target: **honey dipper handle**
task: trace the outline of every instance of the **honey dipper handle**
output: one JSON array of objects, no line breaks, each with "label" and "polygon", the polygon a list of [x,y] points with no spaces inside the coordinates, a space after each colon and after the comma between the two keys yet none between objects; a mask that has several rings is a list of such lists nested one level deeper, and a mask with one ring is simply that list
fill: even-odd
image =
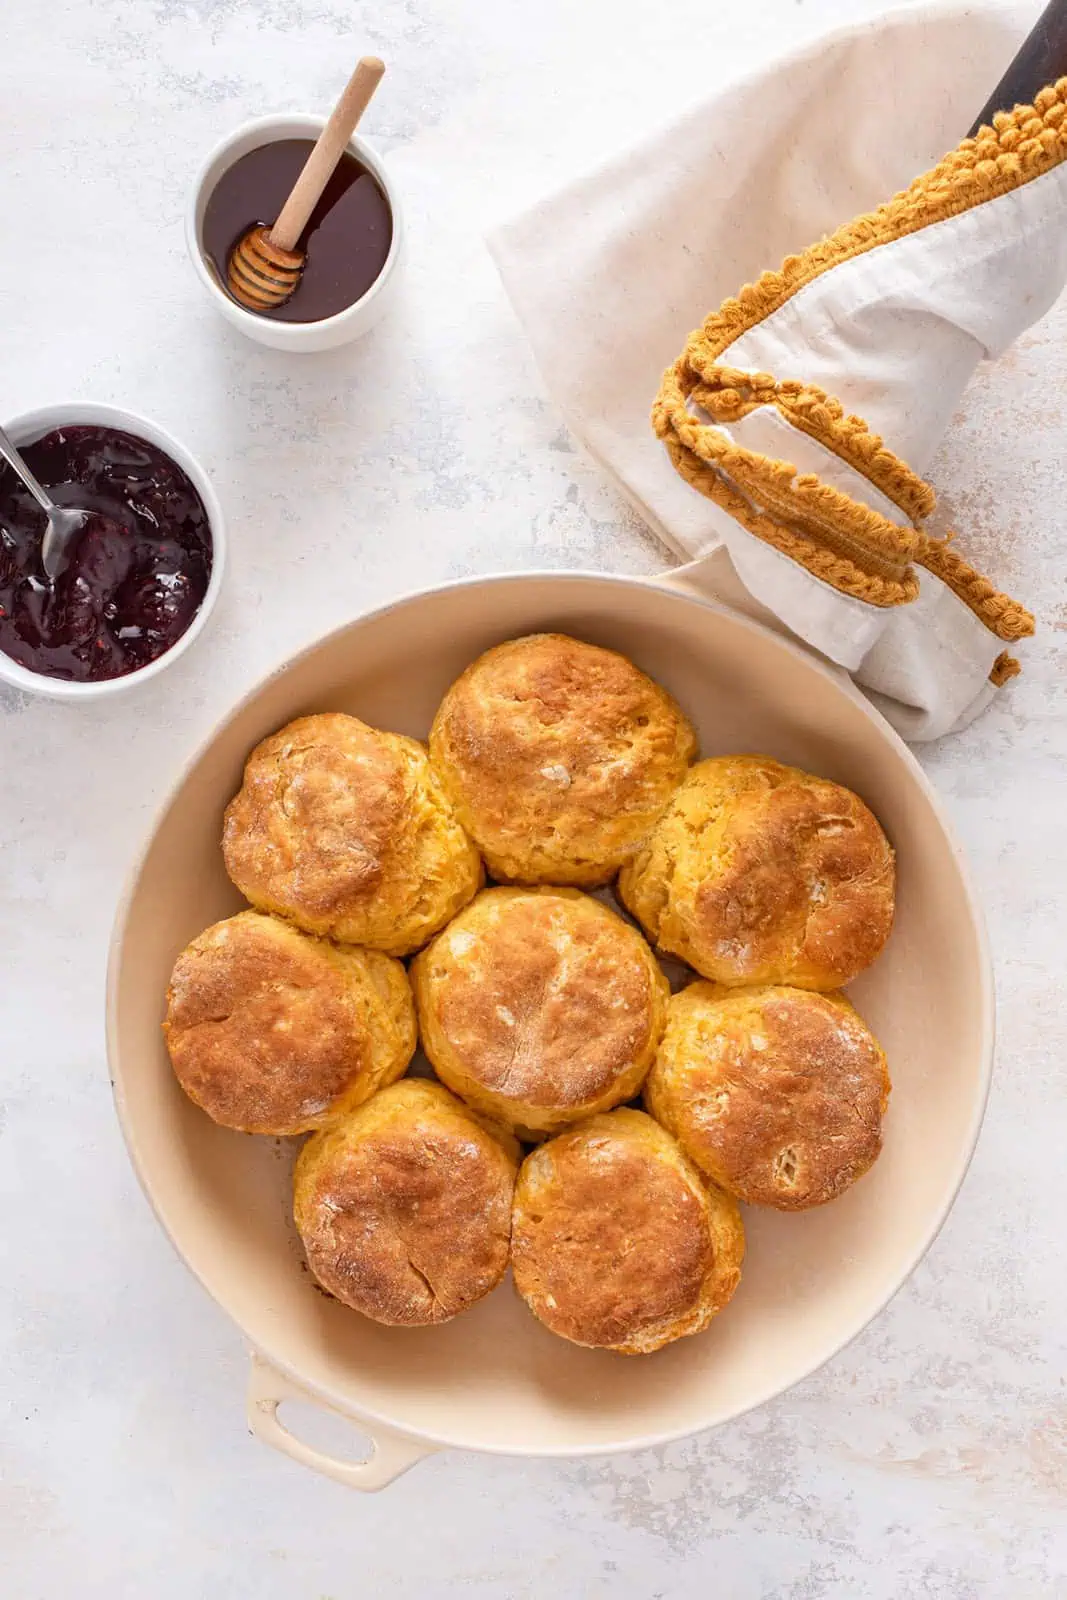
[{"label": "honey dipper handle", "polygon": [[270,242],[280,250],[294,251],[311,214],[339,161],[352,134],[384,74],[384,63],[377,57],[367,56],[360,59],[355,70],[309,156],[270,234]]}]

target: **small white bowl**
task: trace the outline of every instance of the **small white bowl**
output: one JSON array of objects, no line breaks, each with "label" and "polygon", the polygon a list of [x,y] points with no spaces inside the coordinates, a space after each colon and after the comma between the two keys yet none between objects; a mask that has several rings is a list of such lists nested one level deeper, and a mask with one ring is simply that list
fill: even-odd
[{"label": "small white bowl", "polygon": [[204,469],[188,449],[157,424],[133,412],[106,405],[78,402],[53,404],[18,416],[4,425],[15,446],[27,444],[58,427],[99,426],[125,431],[159,448],[185,472],[201,498],[208,517],[212,546],[212,569],[207,589],[196,615],[180,638],[154,661],[123,676],[91,682],[70,682],[25,669],[0,649],[0,680],[24,691],[55,699],[78,701],[105,698],[138,686],[161,672],[185,652],[203,630],[214,607],[222,585],[226,556],[226,538],[222,508]]},{"label": "small white bowl", "polygon": [[305,353],[333,349],[361,336],[381,319],[396,288],[403,241],[403,223],[398,193],[380,157],[366,141],[354,134],[348,143],[347,150],[373,174],[386,196],[392,216],[393,233],[390,248],[381,272],[363,296],[335,316],[307,323],[283,322],[251,312],[237,303],[223,286],[203,249],[202,228],[207,203],[221,176],[241,157],[266,144],[294,138],[318,138],[325,119],[308,113],[262,117],[243,125],[219,144],[208,157],[196,181],[186,216],[186,241],[194,269],[216,309],[241,332],[257,342],[277,349]]}]

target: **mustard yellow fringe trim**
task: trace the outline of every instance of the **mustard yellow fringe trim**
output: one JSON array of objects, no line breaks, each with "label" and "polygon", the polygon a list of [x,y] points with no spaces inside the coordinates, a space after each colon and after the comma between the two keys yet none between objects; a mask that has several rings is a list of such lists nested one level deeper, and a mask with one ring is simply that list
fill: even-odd
[{"label": "mustard yellow fringe trim", "polygon": [[929,539],[924,550],[917,558],[920,563],[949,587],[982,621],[995,636],[1007,642],[1015,642],[1034,633],[1034,618],[1026,608],[1000,592],[952,549],[947,540]]},{"label": "mustard yellow fringe trim", "polygon": [[996,659],[989,675],[990,682],[996,687],[1001,687],[1007,682],[1021,673],[1021,666],[1018,660],[1006,652],[1001,652]]},{"label": "mustard yellow fringe trim", "polygon": [[[817,386],[734,369],[718,360],[731,344],[824,272],[849,259],[1004,194],[1044,174],[1067,159],[1067,77],[1038,93],[1033,104],[1003,113],[876,211],[861,216],[728,299],[690,336],[682,356],[665,372],[651,418],[679,474],[749,530],[843,593],[884,608],[909,602],[919,592],[913,562],[936,574],[999,639],[1016,640],[1034,632],[1031,613],[1001,592],[922,526],[935,507],[935,492],[855,416]],[[774,406],[788,422],[834,452],[880,491],[910,522],[905,528],[787,463],[737,445],[722,429],[760,406]],[[993,667],[992,682],[1004,682],[1020,668],[1004,653]]]}]

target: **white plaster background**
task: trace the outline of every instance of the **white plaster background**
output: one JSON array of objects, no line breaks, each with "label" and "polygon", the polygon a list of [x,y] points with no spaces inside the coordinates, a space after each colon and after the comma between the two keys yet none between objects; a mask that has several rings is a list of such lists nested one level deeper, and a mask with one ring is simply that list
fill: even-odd
[{"label": "white plaster background", "polygon": [[[968,846],[989,916],[1001,1001],[997,1076],[981,1147],[956,1209],[928,1259],[874,1327],[838,1360],[775,1404],[720,1432],[636,1457],[561,1465],[446,1455],[422,1465],[379,1498],[360,1498],[273,1455],[245,1434],[243,1340],[177,1262],[137,1190],[113,1115],[102,1043],[102,980],[112,908],[133,848],[176,768],[238,693],[290,650],[377,600],[442,577],[509,567],[565,566],[653,572],[662,554],[571,445],[539,382],[480,240],[490,223],[715,83],[828,26],[878,9],[866,0],[375,0],[4,0],[0,28],[0,416],[66,395],[122,402],[160,418],[203,456],[230,516],[234,559],[218,622],[187,660],[144,691],[100,708],[76,709],[0,694],[0,1592],[14,1600],[354,1600],[354,1596],[686,1600],[708,1594],[739,1600],[1067,1597],[1067,1287],[1063,1193],[1067,1128],[1064,938],[1067,651],[1063,462],[1067,319],[1062,307],[974,385],[932,475],[972,550],[1040,615],[1025,674],[971,730],[921,754]],[[391,157],[408,198],[411,270],[396,314],[364,343],[334,355],[293,360],[249,345],[213,316],[185,265],[181,217],[190,178],[207,148],[240,119],[272,109],[322,107],[364,48],[382,52],[391,69],[367,127]]]}]

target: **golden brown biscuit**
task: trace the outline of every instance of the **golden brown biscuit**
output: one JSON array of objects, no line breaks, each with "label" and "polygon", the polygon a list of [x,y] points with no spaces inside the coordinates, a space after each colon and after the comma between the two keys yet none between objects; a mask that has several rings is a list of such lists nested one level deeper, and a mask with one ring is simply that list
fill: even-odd
[{"label": "golden brown biscuit", "polygon": [[843,787],[762,756],[726,756],[696,764],[664,812],[637,858],[620,874],[619,896],[659,948],[688,962],[705,977],[726,984],[783,983],[819,990],[831,990],[851,980],[877,957],[889,936],[894,910],[894,854],[876,818],[856,795]]},{"label": "golden brown biscuit", "polygon": [[466,828],[484,854],[491,876],[506,882],[592,886],[608,882],[639,846],[697,752],[694,730],[670,696],[621,655],[560,634],[538,634],[507,642],[481,655],[447,691],[429,735],[431,756]]},{"label": "golden brown biscuit", "polygon": [[624,1109],[599,1115],[538,1147],[522,1164],[515,1193],[512,1251],[516,1287],[534,1314],[552,1331],[575,1343],[631,1354],[647,1354],[678,1338],[702,1331],[731,1298],[739,1282],[745,1235],[736,1202],[707,1184],[673,1139],[645,1113]]},{"label": "golden brown biscuit", "polygon": [[645,1089],[646,1105],[709,1179],[743,1202],[799,1211],[832,1200],[870,1168],[880,1152],[890,1082],[883,1050],[845,997],[778,986],[734,990],[699,981],[671,999],[668,1025]]},{"label": "golden brown biscuit", "polygon": [[408,1078],[388,1088],[330,1130],[312,1137],[299,1154],[294,1177],[294,1217],[314,1277],[336,1298],[375,1321],[389,1325],[417,1326],[444,1322],[473,1305],[498,1283],[508,1265],[511,1206],[519,1147],[506,1136],[489,1128],[439,1084]]},{"label": "golden brown biscuit", "polygon": [[170,979],[164,1033],[175,1072],[186,1093],[218,1123],[249,1133],[291,1135],[323,1127],[402,1075],[416,1049],[415,1013],[409,984],[402,963],[377,952],[331,945],[268,915],[247,911],[208,928],[179,955]]},{"label": "golden brown biscuit", "polygon": [[247,760],[242,787],[226,810],[223,838],[225,866],[233,882],[256,908],[284,916],[310,932],[401,956],[423,944],[474,895],[482,880],[481,859],[461,827],[422,746],[410,738],[373,729],[352,716],[330,713],[297,719],[257,746]]},{"label": "golden brown biscuit", "polygon": [[669,987],[642,935],[613,911],[576,890],[495,888],[484,891],[413,962],[412,973],[424,1050],[442,1080],[471,1105],[512,1128],[531,1133],[547,1133],[636,1096],[651,1064],[665,1022]]}]

